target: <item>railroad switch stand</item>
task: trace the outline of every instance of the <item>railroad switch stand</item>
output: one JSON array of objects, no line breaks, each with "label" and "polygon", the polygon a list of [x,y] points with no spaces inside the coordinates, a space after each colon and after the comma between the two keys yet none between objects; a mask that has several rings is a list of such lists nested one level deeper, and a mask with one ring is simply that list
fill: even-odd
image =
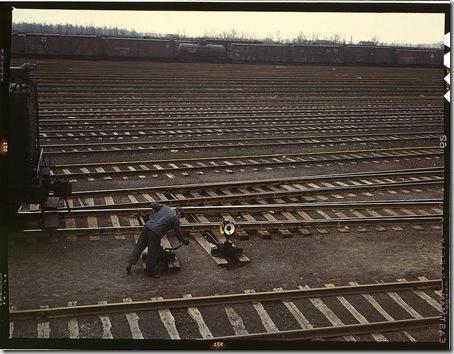
[{"label": "railroad switch stand", "polygon": [[232,260],[238,263],[238,259],[243,253],[242,248],[237,247],[231,242],[230,238],[234,233],[236,229],[234,223],[229,221],[223,221],[220,223],[219,230],[220,234],[225,237],[225,241],[222,243],[218,241],[213,237],[207,233],[210,237],[210,242],[216,246],[210,251],[212,256],[224,257],[228,260]]}]

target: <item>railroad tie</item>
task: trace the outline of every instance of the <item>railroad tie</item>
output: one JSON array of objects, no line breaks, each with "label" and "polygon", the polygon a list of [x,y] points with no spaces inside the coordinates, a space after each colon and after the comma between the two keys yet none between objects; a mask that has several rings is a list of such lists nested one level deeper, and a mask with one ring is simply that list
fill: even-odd
[{"label": "railroad tie", "polygon": [[[79,329],[78,320],[75,318],[70,318],[68,321],[68,327],[69,335],[70,339],[79,339]],[[67,304],[68,307],[73,307],[77,306],[77,302],[75,301],[69,301]]]},{"label": "railroad tie", "polygon": [[[45,321],[41,322],[38,322],[37,327],[37,338],[49,338],[50,332],[51,332],[50,328],[50,324],[49,321]],[[44,305],[39,307],[42,309],[46,309],[50,307],[48,305]]]},{"label": "railroad tie", "polygon": [[[376,311],[388,321],[394,321],[395,319],[385,310],[383,308],[372,295],[368,294],[362,294],[362,297],[366,299],[374,308]],[[401,334],[403,335],[412,342],[416,341],[414,337],[410,335],[407,331],[402,331]],[[357,282],[349,282],[350,285],[354,285],[355,286],[360,284]]]},{"label": "railroad tie", "polygon": [[[131,333],[133,339],[144,339],[143,335],[140,329],[138,322],[139,318],[137,314],[135,312],[133,313],[126,313],[125,316],[127,320],[130,327]],[[124,297],[123,302],[128,303],[132,302],[132,298],[125,298]]]},{"label": "railroad tie", "polygon": [[[300,326],[301,328],[306,329],[312,329],[313,327],[311,323],[309,321],[302,313],[299,309],[292,301],[288,300],[280,300],[293,316]],[[277,292],[282,292],[284,288],[274,288],[273,290]]]},{"label": "railroad tie", "polygon": [[[423,291],[421,290],[413,290],[413,292],[430,305],[434,308],[441,313],[442,311],[442,304],[437,301]],[[397,279],[398,282],[405,282],[408,280],[404,279]],[[427,278],[421,277],[417,278],[420,280],[427,280]]]},{"label": "railroad tie", "polygon": [[[100,318],[103,329],[102,339],[113,339],[113,336],[111,332],[111,326],[112,328],[111,322],[109,316],[105,315],[98,315],[99,319]],[[99,301],[98,304],[107,304],[107,301]]]},{"label": "railroad tie", "polygon": [[236,335],[244,335],[249,334],[249,333],[245,327],[244,323],[242,319],[231,306],[225,306],[225,311],[228,319],[233,328],[234,331]]},{"label": "railroad tie", "polygon": [[[255,309],[261,320],[262,324],[267,332],[279,332],[278,328],[276,326],[266,310],[265,309],[262,303],[258,302],[252,302],[253,306]],[[249,289],[248,289],[244,291],[246,294],[255,293],[255,290]]]},{"label": "railroad tie", "polygon": [[[161,321],[166,329],[171,339],[180,339],[180,336],[176,327],[174,317],[171,312],[170,309],[159,309],[158,311]],[[153,297],[152,300],[154,301],[159,300],[157,301],[163,300],[163,297]]]},{"label": "railroad tie", "polygon": [[[344,324],[338,316],[319,298],[309,298],[309,300],[315,308],[321,312],[333,326],[344,326]],[[356,341],[355,337],[351,335],[347,335],[349,336],[343,336],[343,338],[347,341]],[[299,286],[300,289],[307,289],[311,288],[307,285],[303,286]]]},{"label": "railroad tie", "polygon": [[[9,321],[9,334],[8,338],[10,339],[14,337],[14,321]],[[18,310],[17,309],[17,307],[15,306],[10,306],[9,309],[10,312]]]},{"label": "railroad tie", "polygon": [[[271,237],[271,235],[267,230],[263,229],[257,229],[256,231],[258,236],[262,238],[263,239],[270,239]],[[250,214],[248,213],[241,213],[241,216],[247,221],[252,222],[256,222],[255,218]]]},{"label": "railroad tie", "polygon": [[[443,296],[442,291],[443,290],[437,290],[435,291],[434,291],[437,295],[441,297]],[[427,278],[422,276],[423,277],[418,277],[418,280],[422,280],[426,281],[428,280]]]},{"label": "railroad tie", "polygon": [[[188,312],[192,319],[197,323],[199,331],[202,337],[202,338],[207,339],[213,338],[213,336],[211,332],[205,323],[201,314],[197,307],[188,307]],[[182,298],[190,298],[193,296],[190,294],[186,294],[182,296],[184,297]]]},{"label": "railroad tie", "polygon": [[[341,303],[352,315],[360,324],[368,324],[369,322],[363,315],[356,310],[356,309],[345,297],[341,296],[337,296],[337,298]],[[371,335],[375,341],[380,342],[387,342],[388,340],[383,334],[375,333],[371,333]],[[326,287],[333,288],[335,287],[334,284],[325,284]]]}]

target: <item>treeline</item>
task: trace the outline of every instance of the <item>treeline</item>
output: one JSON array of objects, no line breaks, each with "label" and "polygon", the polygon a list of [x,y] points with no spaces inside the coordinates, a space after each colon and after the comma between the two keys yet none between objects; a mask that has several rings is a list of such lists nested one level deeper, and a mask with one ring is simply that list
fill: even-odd
[{"label": "treeline", "polygon": [[68,35],[84,35],[107,36],[136,37],[140,36],[140,34],[134,30],[129,30],[116,27],[106,27],[84,26],[65,24],[51,24],[31,23],[22,22],[13,24],[12,28],[13,32],[34,33],[59,34]]},{"label": "treeline", "polygon": [[322,37],[317,34],[312,34],[310,37],[301,31],[295,38],[286,38],[279,31],[265,35],[260,37],[250,33],[241,32],[234,29],[220,33],[213,33],[206,31],[202,37],[195,37],[187,36],[185,32],[176,34],[164,34],[149,32],[139,32],[122,28],[114,27],[83,26],[68,24],[49,24],[20,22],[18,23],[13,23],[12,32],[31,33],[62,34],[63,35],[92,35],[97,36],[130,37],[160,39],[199,40],[205,39],[210,40],[245,41],[281,44],[318,44],[327,45],[331,44],[336,45],[354,44],[380,46],[407,47],[443,48],[443,42],[416,45],[412,44],[395,42],[391,43],[380,42],[377,36],[373,36],[370,40],[354,43],[351,36],[348,39],[336,33],[328,37]]}]

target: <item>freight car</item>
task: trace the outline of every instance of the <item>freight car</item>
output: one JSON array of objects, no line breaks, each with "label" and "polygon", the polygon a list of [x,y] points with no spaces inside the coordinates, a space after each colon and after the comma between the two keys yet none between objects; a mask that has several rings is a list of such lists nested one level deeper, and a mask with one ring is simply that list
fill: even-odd
[{"label": "freight car", "polygon": [[177,51],[177,58],[181,61],[202,61],[225,62],[227,59],[227,53],[226,49],[224,45],[217,44],[195,43],[179,43]]},{"label": "freight car", "polygon": [[344,47],[344,62],[351,65],[366,64],[386,65],[390,65],[394,63],[394,49],[390,47],[364,46],[359,46],[349,45]]},{"label": "freight car", "polygon": [[295,44],[284,45],[280,44],[266,44],[243,41],[233,42],[228,40],[180,41],[172,39],[126,38],[86,36],[34,34],[14,34],[12,36],[12,54],[18,56],[76,57],[114,59],[118,58],[139,59],[223,62],[246,63],[271,63],[351,65],[398,65],[441,66],[443,62],[443,55],[441,50],[416,48],[401,48],[373,46],[368,43],[361,45],[335,45],[331,43]]},{"label": "freight car", "polygon": [[236,63],[241,62],[259,62],[266,63],[264,62],[275,63],[283,63],[288,62],[288,50],[287,46],[283,45],[252,44],[232,43],[229,48],[229,57],[231,61]]},{"label": "freight car", "polygon": [[396,60],[396,64],[403,65],[412,65],[429,66],[440,65],[443,60],[442,52],[438,50],[424,49],[426,50],[418,49],[398,48],[395,50]]},{"label": "freight car", "polygon": [[344,59],[343,48],[342,46],[324,45],[326,46],[312,45],[291,45],[289,48],[289,61],[293,63],[304,64],[304,63],[311,64],[340,64],[344,63]]}]

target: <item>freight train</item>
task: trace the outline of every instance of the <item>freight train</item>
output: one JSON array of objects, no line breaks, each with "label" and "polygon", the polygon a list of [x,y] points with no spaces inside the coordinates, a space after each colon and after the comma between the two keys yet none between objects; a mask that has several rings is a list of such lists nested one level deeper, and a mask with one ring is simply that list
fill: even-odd
[{"label": "freight train", "polygon": [[272,44],[255,41],[247,41],[207,40],[200,42],[171,39],[123,38],[27,33],[12,33],[11,51],[13,56],[32,56],[89,58],[106,59],[116,59],[120,58],[139,59],[247,63],[300,64],[365,65],[443,66],[443,53],[441,49],[424,48],[390,47],[366,45],[340,45],[324,43],[298,44]]}]

